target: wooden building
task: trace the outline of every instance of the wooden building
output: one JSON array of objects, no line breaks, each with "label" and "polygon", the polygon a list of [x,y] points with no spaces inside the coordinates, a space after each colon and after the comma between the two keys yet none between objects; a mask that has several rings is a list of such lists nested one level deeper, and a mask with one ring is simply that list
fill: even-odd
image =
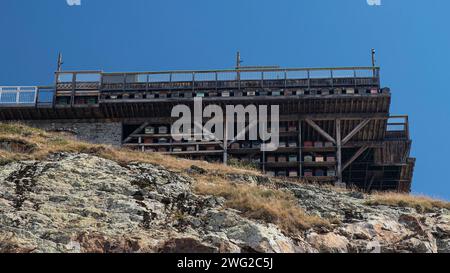
[{"label": "wooden building", "polygon": [[[257,165],[268,175],[294,177],[320,182],[343,183],[370,191],[375,190],[410,191],[415,159],[409,157],[411,146],[407,116],[390,116],[391,91],[380,87],[379,67],[346,67],[342,68],[238,68],[231,70],[106,73],[101,71],[57,71],[54,85],[45,87],[0,87],[0,121],[19,120],[34,123],[58,122],[76,124],[97,122],[106,124],[111,122],[120,123],[121,145],[145,152],[156,152],[187,157],[194,159],[222,162],[232,158],[247,161]],[[201,97],[205,106],[209,104],[225,105],[280,105],[280,147],[274,152],[261,152],[259,141],[223,141],[213,140],[191,141],[175,141],[171,134],[171,125],[176,118],[171,118],[171,110],[175,105],[184,104],[193,107],[194,97]]]}]

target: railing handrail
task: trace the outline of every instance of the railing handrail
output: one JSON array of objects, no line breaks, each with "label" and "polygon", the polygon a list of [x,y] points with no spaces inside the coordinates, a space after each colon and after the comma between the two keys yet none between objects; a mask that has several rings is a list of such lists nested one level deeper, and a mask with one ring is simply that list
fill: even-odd
[{"label": "railing handrail", "polygon": [[[152,71],[130,72],[101,72],[102,75],[137,75],[172,74],[190,74],[194,73],[199,74],[229,73],[256,72],[296,72],[301,71],[305,72],[312,71],[355,71],[353,70],[359,71],[363,70],[368,71],[379,71],[381,67],[345,67],[323,68],[316,68],[313,67],[309,68],[259,68],[245,69],[247,68],[239,69],[231,69],[209,70],[179,70],[157,71]],[[77,71],[73,71],[70,73],[78,73]]]},{"label": "railing handrail", "polygon": [[[35,91],[39,88],[36,86],[0,86],[0,92],[16,92],[31,91]],[[27,88],[34,89],[32,90],[21,90],[24,89]],[[16,89],[14,90],[3,90],[5,89]]]},{"label": "railing handrail", "polygon": [[366,67],[326,67],[322,68],[318,67],[302,68],[254,68],[230,69],[208,70],[177,70],[155,71],[126,71],[114,72],[96,71],[94,70],[90,71],[86,70],[86,71],[81,70],[61,71],[56,72],[56,74],[90,74],[113,75],[131,75],[164,74],[190,74],[194,73],[201,74],[216,73],[257,72],[288,72],[305,71],[303,72],[312,71],[363,71],[379,71],[381,67]]},{"label": "railing handrail", "polygon": [[[37,99],[38,87],[36,86],[0,86],[0,104],[4,105],[5,104],[18,104],[16,105],[25,104],[35,104]],[[34,94],[33,95],[33,100],[23,101],[21,101],[21,94],[25,94],[30,93]],[[14,96],[13,100],[7,101],[3,101],[3,96],[7,95],[9,94],[14,94]]]}]

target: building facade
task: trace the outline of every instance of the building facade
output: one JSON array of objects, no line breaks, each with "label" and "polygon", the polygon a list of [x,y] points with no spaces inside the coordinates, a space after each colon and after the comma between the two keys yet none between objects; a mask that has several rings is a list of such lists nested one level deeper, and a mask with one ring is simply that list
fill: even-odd
[{"label": "building facade", "polygon": [[[268,175],[293,178],[323,183],[342,183],[369,191],[373,190],[410,192],[415,159],[410,157],[411,142],[407,116],[390,116],[391,93],[389,88],[381,88],[379,67],[345,67],[340,68],[239,68],[231,70],[145,72],[108,73],[100,71],[58,71],[53,86],[9,87],[0,87],[0,121],[20,121],[49,130],[70,132],[87,141],[128,147],[144,152],[155,152],[217,162],[227,162],[233,159],[245,161],[258,167]],[[228,105],[275,105],[279,106],[279,147],[273,151],[260,151],[263,141],[226,139],[174,140],[170,127],[177,118],[171,116],[172,107],[182,104],[194,109],[194,98],[202,98],[203,106],[218,105],[224,109]]]}]

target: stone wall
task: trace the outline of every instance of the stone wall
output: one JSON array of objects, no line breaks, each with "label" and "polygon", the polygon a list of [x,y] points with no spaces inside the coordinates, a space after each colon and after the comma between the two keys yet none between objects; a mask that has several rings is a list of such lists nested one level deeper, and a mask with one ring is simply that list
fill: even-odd
[{"label": "stone wall", "polygon": [[41,120],[43,121],[32,121],[25,123],[31,126],[49,131],[61,131],[68,132],[74,135],[79,139],[85,141],[96,144],[108,144],[116,146],[120,146],[122,141],[122,123],[120,122],[101,121],[91,122],[58,121],[49,120],[49,121]]}]

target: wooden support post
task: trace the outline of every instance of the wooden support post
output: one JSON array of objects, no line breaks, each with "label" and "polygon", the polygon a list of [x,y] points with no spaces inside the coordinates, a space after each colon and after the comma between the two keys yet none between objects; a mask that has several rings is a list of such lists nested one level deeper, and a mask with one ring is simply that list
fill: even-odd
[{"label": "wooden support post", "polygon": [[303,178],[303,165],[302,160],[303,162],[302,148],[303,144],[302,146],[303,139],[302,141],[302,120],[299,120],[298,125],[298,131],[299,149],[299,177],[302,178]]},{"label": "wooden support post", "polygon": [[362,129],[372,120],[370,119],[366,119],[362,121],[361,122],[361,123],[356,126],[342,141],[342,145],[344,145],[349,141],[350,141],[353,136],[354,136]]},{"label": "wooden support post", "polygon": [[363,146],[359,149],[358,150],[343,166],[342,169],[343,172],[346,169],[360,156],[370,147],[366,145],[364,146]]},{"label": "wooden support post", "polygon": [[227,165],[228,159],[228,125],[228,121],[225,115],[224,124],[224,129],[223,146],[223,164],[226,165]]},{"label": "wooden support post", "polygon": [[342,183],[342,151],[341,132],[341,121],[342,120],[338,119],[336,121],[336,134],[337,154],[337,169],[338,183]]},{"label": "wooden support post", "polygon": [[265,175],[266,173],[266,169],[265,165],[266,167],[265,160],[266,162],[266,157],[265,150],[263,150],[262,153],[262,170]]},{"label": "wooden support post", "polygon": [[305,119],[306,122],[321,135],[326,139],[331,142],[335,144],[336,144],[336,140],[332,137],[319,126],[312,120],[310,119]]},{"label": "wooden support post", "polygon": [[74,73],[72,75],[72,83],[71,98],[70,103],[71,107],[73,107],[75,103],[75,99],[76,85],[76,79],[77,75],[78,74]]}]

